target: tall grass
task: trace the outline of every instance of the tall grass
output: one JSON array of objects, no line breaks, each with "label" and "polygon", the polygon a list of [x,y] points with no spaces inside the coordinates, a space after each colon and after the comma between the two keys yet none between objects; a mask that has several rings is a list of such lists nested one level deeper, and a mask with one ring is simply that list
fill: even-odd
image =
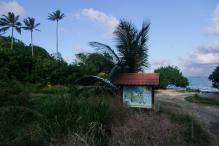
[{"label": "tall grass", "polygon": [[[168,106],[161,104],[161,111],[160,115],[155,112],[145,113],[140,111],[134,112],[130,109],[126,107],[120,102],[120,98],[106,93],[100,89],[88,89],[84,90],[80,87],[47,86],[43,87],[39,85],[23,85],[22,83],[9,83],[13,88],[5,86],[4,88],[0,89],[2,93],[0,103],[0,145],[18,146],[41,145],[59,146],[70,145],[85,145],[94,146],[117,145],[169,145],[173,144],[178,145],[205,145],[213,146],[213,140],[203,128],[202,125],[195,125],[195,138],[191,139],[188,135],[190,135],[188,127],[191,117],[187,116]],[[23,99],[23,96],[28,97]],[[15,100],[10,100],[16,97]]]}]

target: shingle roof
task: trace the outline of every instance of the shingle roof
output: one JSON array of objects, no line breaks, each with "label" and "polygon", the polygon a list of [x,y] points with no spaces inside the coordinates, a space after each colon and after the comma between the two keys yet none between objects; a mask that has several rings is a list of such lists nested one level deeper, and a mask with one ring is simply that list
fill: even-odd
[{"label": "shingle roof", "polygon": [[117,75],[113,81],[115,84],[120,85],[159,85],[159,79],[160,75],[157,73],[123,73],[118,75]]}]

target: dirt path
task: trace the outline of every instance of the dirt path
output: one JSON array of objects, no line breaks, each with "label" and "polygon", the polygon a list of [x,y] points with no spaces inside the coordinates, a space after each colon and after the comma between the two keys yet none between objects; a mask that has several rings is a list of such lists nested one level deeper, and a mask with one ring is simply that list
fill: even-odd
[{"label": "dirt path", "polygon": [[210,131],[216,135],[219,140],[219,106],[209,106],[203,105],[187,102],[184,98],[191,95],[196,94],[194,93],[183,93],[172,90],[158,90],[158,91],[155,95],[155,100],[157,100],[169,102],[174,103],[180,105],[183,109],[184,110],[190,113],[205,124],[210,130]]}]

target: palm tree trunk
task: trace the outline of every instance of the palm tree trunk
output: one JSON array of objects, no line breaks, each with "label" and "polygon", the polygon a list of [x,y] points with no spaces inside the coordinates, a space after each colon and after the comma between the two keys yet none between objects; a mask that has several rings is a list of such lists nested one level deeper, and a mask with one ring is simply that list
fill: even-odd
[{"label": "palm tree trunk", "polygon": [[12,30],[11,41],[11,49],[13,49],[13,38],[14,40],[13,35],[13,28],[12,26]]},{"label": "palm tree trunk", "polygon": [[57,19],[56,28],[56,52],[58,56],[58,21]]},{"label": "palm tree trunk", "polygon": [[31,30],[31,43],[32,53],[32,57],[34,57],[33,46],[33,45],[32,32]]}]

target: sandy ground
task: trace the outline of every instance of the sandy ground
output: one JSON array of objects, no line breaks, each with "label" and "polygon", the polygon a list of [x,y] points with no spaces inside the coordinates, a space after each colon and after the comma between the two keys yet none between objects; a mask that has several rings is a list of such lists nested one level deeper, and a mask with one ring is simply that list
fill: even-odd
[{"label": "sandy ground", "polygon": [[[197,93],[189,92],[184,92],[186,93],[176,91],[174,90],[158,90],[155,95],[155,100],[169,102],[177,104],[182,107],[182,109],[191,114],[198,119],[208,127],[212,133],[216,135],[218,138],[219,140],[219,106],[210,106],[197,104],[186,101],[184,98],[191,95],[195,94]],[[203,95],[207,98],[214,98],[219,100],[219,94],[205,93],[198,93]]]}]

